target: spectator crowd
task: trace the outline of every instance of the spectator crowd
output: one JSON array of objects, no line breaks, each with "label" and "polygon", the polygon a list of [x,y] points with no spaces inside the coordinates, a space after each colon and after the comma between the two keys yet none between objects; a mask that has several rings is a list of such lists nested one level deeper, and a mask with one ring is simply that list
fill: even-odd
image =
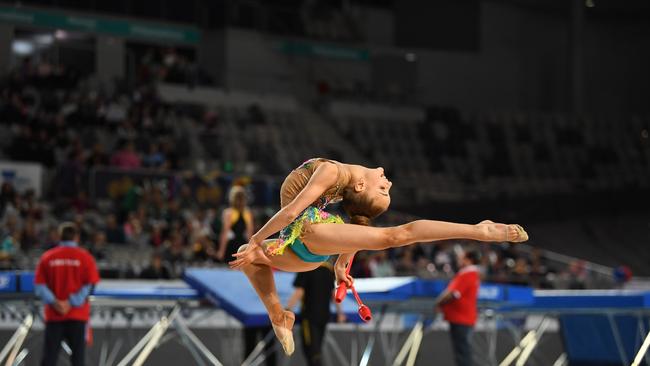
[{"label": "spectator crowd", "polygon": [[[181,167],[191,167],[194,145],[188,131],[195,129],[212,131],[219,120],[215,115],[196,115],[180,106],[173,106],[161,102],[147,80],[132,90],[118,83],[109,86],[84,79],[62,66],[27,60],[0,82],[0,157],[6,160],[40,162],[47,170],[42,198],[32,190],[18,190],[13,181],[5,179],[0,192],[0,269],[31,268],[39,254],[58,242],[56,227],[62,221],[74,221],[80,229],[81,241],[97,259],[102,278],[176,278],[187,265],[211,266],[224,262],[217,259],[216,248],[221,225],[222,196],[205,199],[195,187],[185,181],[171,188],[169,182],[153,181],[131,182],[107,197],[97,198],[89,192],[89,172],[94,168],[114,168],[123,171],[141,171],[178,174]],[[487,281],[531,285],[544,288],[555,287],[581,288],[587,286],[589,274],[584,262],[576,261],[568,266],[548,263],[540,250],[523,250],[504,244],[481,247],[483,275]],[[352,272],[355,277],[373,277],[413,275],[430,278],[451,278],[457,269],[455,252],[474,243],[450,241],[429,245],[421,245],[376,253],[364,252],[357,257]],[[252,206],[256,225],[264,224],[274,207]],[[264,120],[261,109],[251,106],[247,112],[253,120]],[[162,58],[171,67],[177,63],[174,54]],[[153,57],[147,67],[160,73]]]}]

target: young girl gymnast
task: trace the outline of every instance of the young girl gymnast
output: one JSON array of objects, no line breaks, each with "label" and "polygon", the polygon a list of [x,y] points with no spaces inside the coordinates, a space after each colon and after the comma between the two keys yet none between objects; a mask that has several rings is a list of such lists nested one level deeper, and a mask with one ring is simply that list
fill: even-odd
[{"label": "young girl gymnast", "polygon": [[[419,220],[392,227],[369,227],[370,221],[387,210],[391,202],[390,191],[392,184],[385,176],[383,168],[369,168],[321,158],[309,159],[289,174],[281,187],[281,209],[250,239],[249,243],[241,246],[229,266],[234,269],[241,269],[246,275],[266,308],[275,333],[287,355],[291,355],[294,350],[292,329],[295,317],[292,312],[283,308],[277,293],[271,268],[292,272],[310,271],[315,269],[331,255],[339,255],[335,267],[337,283],[342,280],[349,288],[354,280],[344,272],[350,257],[360,250],[380,250],[418,243],[450,239],[467,239],[488,242],[506,241],[511,242],[525,242],[529,236],[522,227],[515,224],[507,225],[486,220],[476,224],[463,224],[429,220]],[[348,225],[340,217],[325,211],[326,206],[340,201],[343,209],[351,219]],[[279,231],[279,239],[266,239]]]}]

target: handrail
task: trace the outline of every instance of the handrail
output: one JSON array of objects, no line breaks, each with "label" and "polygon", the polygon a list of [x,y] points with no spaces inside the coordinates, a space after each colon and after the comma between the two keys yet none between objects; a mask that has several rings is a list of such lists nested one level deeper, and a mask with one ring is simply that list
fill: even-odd
[{"label": "handrail", "polygon": [[[613,277],[613,273],[614,269],[610,267],[575,257],[563,254],[545,249],[543,249],[543,253],[546,258],[554,261],[569,265],[573,262],[578,260],[583,262],[587,265],[586,268],[591,271],[609,277]],[[518,244],[518,248],[522,249],[528,253],[532,252],[533,248],[531,245],[525,244]]]},{"label": "handrail", "polygon": [[6,364],[8,366],[12,365],[16,359],[19,351],[27,335],[31,328],[34,319],[32,314],[28,314],[24,320],[7,343],[0,353],[0,362],[7,357]]},{"label": "handrail", "polygon": [[[599,264],[579,258],[570,256],[546,249],[542,249],[543,255],[547,259],[568,265],[575,261],[581,261],[586,264],[587,270],[612,278],[614,269],[605,265]],[[398,211],[393,210],[390,215],[401,217],[408,221],[422,219],[421,217]],[[517,244],[517,248],[524,250],[528,254],[532,253],[534,247],[528,244]]]}]

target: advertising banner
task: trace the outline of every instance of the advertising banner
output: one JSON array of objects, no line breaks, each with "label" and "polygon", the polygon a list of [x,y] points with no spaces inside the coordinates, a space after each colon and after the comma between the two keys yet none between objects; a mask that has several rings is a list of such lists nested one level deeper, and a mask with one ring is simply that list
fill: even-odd
[{"label": "advertising banner", "polygon": [[22,193],[29,189],[33,189],[38,197],[40,197],[42,192],[43,176],[44,170],[41,164],[34,163],[18,162],[0,161],[0,184],[7,182],[11,183],[17,191]]},{"label": "advertising banner", "polygon": [[146,22],[81,14],[71,14],[49,10],[35,9],[24,7],[0,6],[0,22],[4,22],[17,25],[25,25],[79,31],[84,31],[128,38],[136,38],[159,41],[197,44],[201,37],[200,32],[197,28],[190,26],[173,25],[160,23]]}]

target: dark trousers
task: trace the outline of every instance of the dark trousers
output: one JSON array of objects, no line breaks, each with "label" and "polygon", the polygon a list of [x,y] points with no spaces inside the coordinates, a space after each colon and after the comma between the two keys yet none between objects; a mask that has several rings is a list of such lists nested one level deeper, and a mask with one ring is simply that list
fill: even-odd
[{"label": "dark trousers", "polygon": [[[272,332],[272,328],[269,326],[262,327],[244,327],[244,350],[245,352],[244,359],[250,355],[258,343],[260,341],[270,332]],[[275,344],[275,334],[265,346],[264,353],[267,355],[265,361],[266,366],[276,366],[276,355],[271,353],[273,348]]]},{"label": "dark trousers", "polygon": [[307,364],[310,366],[320,366],[323,364],[322,355],[322,345],[327,324],[328,323],[321,324],[317,324],[310,322],[306,319],[303,319],[301,325],[301,330],[302,346],[304,354],[307,360]]},{"label": "dark trousers", "polygon": [[471,344],[471,338],[473,330],[472,326],[450,323],[450,330],[455,360],[457,366],[473,366],[473,354]]},{"label": "dark trousers", "polygon": [[72,350],[71,359],[72,366],[84,366],[85,362],[85,340],[86,322],[70,320],[71,321],[46,322],[45,329],[45,334],[43,356],[41,366],[55,366],[57,363],[59,352],[61,348],[61,342],[65,340]]}]

